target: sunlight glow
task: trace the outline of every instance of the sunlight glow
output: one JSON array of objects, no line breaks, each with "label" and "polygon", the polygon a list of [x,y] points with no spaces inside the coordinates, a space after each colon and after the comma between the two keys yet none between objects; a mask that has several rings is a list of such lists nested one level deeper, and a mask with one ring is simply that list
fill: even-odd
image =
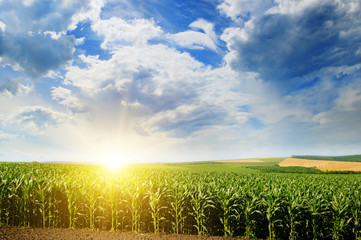
[{"label": "sunlight glow", "polygon": [[127,164],[125,159],[119,154],[110,154],[106,156],[104,160],[104,165],[112,172],[116,172],[120,170]]}]

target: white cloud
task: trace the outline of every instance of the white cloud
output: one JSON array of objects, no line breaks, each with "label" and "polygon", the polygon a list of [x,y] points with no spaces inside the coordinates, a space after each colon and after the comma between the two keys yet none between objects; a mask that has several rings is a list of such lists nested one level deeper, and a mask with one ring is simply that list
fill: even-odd
[{"label": "white cloud", "polygon": [[339,90],[339,96],[335,102],[335,108],[341,111],[350,111],[361,110],[361,84],[359,83],[357,84],[353,84],[349,86],[344,87]]},{"label": "white cloud", "polygon": [[6,141],[14,139],[18,137],[20,136],[17,134],[12,134],[6,133],[2,131],[0,131],[0,142],[2,141]]},{"label": "white cloud", "polygon": [[55,127],[70,120],[69,117],[62,113],[54,111],[50,108],[39,106],[32,106],[28,107],[23,107],[13,110],[11,114],[7,116],[1,116],[0,123],[4,129],[6,129],[20,133],[29,134],[34,135],[43,134],[46,129],[50,127]]},{"label": "white cloud", "polygon": [[195,49],[203,49],[207,48],[215,51],[217,47],[216,46],[212,39],[207,35],[203,33],[194,31],[186,31],[184,32],[177,33],[175,34],[171,34],[167,35],[168,38],[173,41],[178,45],[184,48]]},{"label": "white cloud", "polygon": [[204,33],[198,31],[190,30],[173,34],[165,34],[166,38],[173,42],[177,45],[184,48],[195,49],[210,49],[217,52],[217,48],[218,38],[214,31],[214,24],[211,23],[203,19],[197,19],[188,26],[194,29],[199,29],[204,31]]},{"label": "white cloud", "polygon": [[[171,137],[178,137],[183,138],[193,134],[201,129],[208,128],[214,125],[231,124],[245,124],[250,117],[239,107],[248,103],[248,96],[241,91],[239,75],[227,67],[215,69],[205,66],[193,58],[186,52],[181,52],[161,44],[151,45],[145,43],[145,45],[123,46],[113,50],[113,56],[107,60],[101,60],[94,56],[81,56],[83,64],[69,67],[64,80],[65,84],[80,88],[82,95],[76,94],[91,107],[94,115],[117,119],[112,123],[107,123],[108,126],[118,127],[121,116],[126,116],[126,126],[141,135],[153,135],[162,132],[167,133]],[[200,21],[194,25],[203,24],[209,27],[208,23]],[[177,119],[171,118],[178,115]]]},{"label": "white cloud", "polygon": [[257,17],[263,14],[270,8],[273,6],[273,0],[225,0],[218,5],[218,9],[227,16],[231,18],[235,21],[240,21],[245,22],[252,18],[253,17]]},{"label": "white cloud", "polygon": [[[99,18],[104,1],[77,1],[75,9],[73,1],[49,2],[59,13],[47,10],[48,16],[40,17],[37,23],[31,24],[33,18],[21,7],[18,16],[0,8],[1,16],[7,16],[1,26],[0,34],[8,34],[10,30],[15,44],[9,47],[43,50],[36,59],[49,54],[53,56],[33,66],[7,55],[0,56],[3,62],[32,75],[48,76],[63,82],[51,90],[52,102],[35,94],[22,94],[28,86],[22,82],[1,82],[0,87],[0,129],[1,149],[6,149],[10,155],[19,148],[36,158],[43,159],[75,160],[82,159],[101,160],[105,153],[116,152],[129,161],[147,159],[154,161],[222,159],[255,156],[285,156],[297,153],[297,149],[327,152],[327,143],[334,149],[344,145],[339,138],[353,146],[347,149],[355,149],[360,143],[359,127],[361,94],[358,79],[344,80],[342,87],[332,80],[337,74],[351,75],[360,70],[356,63],[325,67],[304,77],[302,83],[310,83],[322,72],[322,79],[311,86],[299,84],[299,88],[292,91],[284,91],[279,85],[264,81],[269,69],[284,72],[278,65],[284,59],[288,63],[293,59],[301,59],[303,49],[286,45],[298,36],[292,21],[283,21],[291,14],[302,14],[313,7],[313,1],[276,1],[277,6],[272,8],[272,1],[227,0],[219,5],[219,10],[235,21],[223,32],[221,39],[226,42],[230,52],[224,57],[225,65],[217,68],[206,66],[187,53],[185,49],[198,49],[218,51],[219,39],[214,30],[214,24],[203,19],[199,19],[191,23],[187,31],[171,34],[166,32],[153,20],[130,17],[126,20],[108,15],[112,13],[110,9]],[[75,45],[85,43],[88,37],[76,39],[63,33],[74,28],[78,22],[84,20],[89,22],[91,29],[104,41],[101,46],[112,54],[107,58],[83,54],[81,49],[75,53],[77,60],[66,66],[64,75],[56,69],[71,61]],[[338,36],[344,40],[358,38],[357,27],[341,28]],[[336,5],[352,19],[356,19],[358,3],[348,4]],[[275,29],[293,30],[286,42]],[[327,31],[332,30],[339,21],[326,21],[324,26]],[[243,68],[239,67],[247,61],[254,67]],[[49,60],[54,60],[55,64],[40,68]],[[36,136],[37,141],[27,140],[27,135]],[[27,2],[29,8],[33,8],[38,2]],[[263,56],[271,61],[257,62]],[[310,26],[305,24],[303,29],[306,33]],[[58,56],[58,50],[69,55]],[[264,39],[268,39],[273,44],[264,44]],[[296,50],[295,54],[287,55],[289,51]],[[59,112],[66,107],[67,113]],[[360,50],[356,45],[354,53]],[[54,29],[48,27],[54,23]],[[309,11],[307,17],[313,16]]]},{"label": "white cloud", "polygon": [[5,95],[11,97],[17,95],[26,95],[30,93],[35,91],[34,88],[34,86],[30,84],[23,84],[21,80],[8,77],[5,77],[5,78],[1,84],[0,82],[0,95]]},{"label": "white cloud", "polygon": [[0,2],[1,30],[1,38],[4,39],[0,43],[2,63],[10,66],[16,71],[20,71],[26,75],[34,78],[38,78],[44,76],[50,71],[57,70],[70,62],[73,58],[74,47],[76,42],[73,36],[65,35],[66,31],[75,28],[76,24],[80,21],[89,19],[92,20],[98,19],[103,1],[99,0],[87,1],[80,0],[76,1],[70,1],[66,0],[60,1],[37,1],[5,0]]},{"label": "white cloud", "polygon": [[269,8],[268,13],[273,14],[298,14],[302,13],[305,9],[314,7],[316,5],[320,3],[319,1],[315,0],[276,0],[276,5],[270,9]]},{"label": "white cloud", "polygon": [[85,41],[85,37],[80,38],[76,39],[76,45],[82,45]]},{"label": "white cloud", "polygon": [[[355,29],[361,29],[361,22],[358,14],[351,12],[349,8],[338,2],[330,1],[282,1],[271,11],[266,12],[256,17],[252,18],[242,25],[226,29],[221,37],[225,41],[230,52],[226,55],[225,60],[234,70],[242,72],[246,71],[258,73],[263,80],[274,82],[287,91],[308,81],[309,76],[321,76],[323,69],[331,67],[340,67],[347,68],[359,64],[361,60],[360,55],[356,54],[359,48],[360,36]],[[276,12],[276,7],[280,12]]]},{"label": "white cloud", "polygon": [[77,4],[75,6],[73,0],[63,0],[61,4],[64,9],[66,9],[70,8],[75,10],[75,14],[73,14],[71,18],[71,22],[68,26],[68,30],[72,30],[76,28],[76,24],[82,21],[90,20],[91,21],[95,22],[99,20],[102,7],[105,5],[106,0],[89,0],[85,1],[81,0],[77,0]]},{"label": "white cloud", "polygon": [[58,32],[50,31],[46,31],[43,33],[45,36],[49,36],[53,39],[56,40],[60,39],[60,37],[64,34],[66,33],[62,32]]},{"label": "white cloud", "polygon": [[147,43],[147,41],[153,38],[158,37],[162,34],[161,28],[155,25],[153,20],[141,19],[136,19],[127,21],[120,18],[113,17],[113,18],[106,20],[98,20],[92,24],[92,29],[94,29],[99,35],[104,36],[104,40],[101,46],[105,49],[110,49],[117,48],[117,46],[133,44],[138,45],[143,45]]},{"label": "white cloud", "polygon": [[200,29],[204,31],[206,35],[210,37],[213,41],[213,42],[217,43],[218,41],[218,37],[215,32],[214,29],[214,24],[203,19],[198,19],[190,24],[189,27],[197,29]]},{"label": "white cloud", "polygon": [[250,21],[246,23],[244,28],[233,27],[227,28],[224,30],[221,36],[221,39],[227,43],[227,47],[230,49],[232,49],[234,45],[237,41],[243,42],[247,42],[249,38],[249,32],[250,34],[253,29],[253,26],[252,21]]},{"label": "white cloud", "polygon": [[6,26],[6,24],[1,21],[0,22],[0,30],[3,32],[5,32]]},{"label": "white cloud", "polygon": [[80,113],[88,111],[88,110],[84,103],[83,103],[73,94],[71,90],[61,87],[53,87],[51,92],[52,98],[52,99],[57,101],[62,105],[66,106],[72,113]]},{"label": "white cloud", "polygon": [[193,81],[188,78],[188,74],[206,69],[202,63],[196,61],[188,53],[181,53],[174,49],[169,48],[163,45],[149,45],[145,46],[129,46],[123,47],[114,52],[110,60],[100,60],[95,57],[89,56],[88,57],[82,56],[81,58],[88,67],[82,68],[75,66],[69,67],[65,79],[65,83],[79,87],[88,94],[92,95],[104,90],[112,90],[121,93],[125,91],[130,84],[136,84],[136,87],[144,94],[149,94],[162,95],[162,86],[167,85],[169,86],[175,82],[184,83]]}]

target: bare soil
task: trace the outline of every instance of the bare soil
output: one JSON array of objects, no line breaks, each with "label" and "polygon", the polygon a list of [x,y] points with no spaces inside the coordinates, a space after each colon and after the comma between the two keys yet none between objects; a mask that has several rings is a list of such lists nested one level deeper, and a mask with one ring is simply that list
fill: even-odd
[{"label": "bare soil", "polygon": [[229,238],[217,236],[206,236],[184,235],[161,234],[145,233],[121,232],[115,232],[84,229],[60,229],[38,228],[30,228],[8,227],[2,227],[0,230],[0,240],[153,240],[157,239],[170,240],[246,240],[242,238]]}]

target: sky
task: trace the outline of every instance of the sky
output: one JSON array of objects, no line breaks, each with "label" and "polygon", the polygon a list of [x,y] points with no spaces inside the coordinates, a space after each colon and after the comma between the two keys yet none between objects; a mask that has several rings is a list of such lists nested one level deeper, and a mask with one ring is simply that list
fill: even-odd
[{"label": "sky", "polygon": [[361,154],[361,1],[354,0],[157,0],[0,0],[0,161],[74,161],[87,162],[111,159],[125,163],[191,161],[303,155],[328,155]]}]

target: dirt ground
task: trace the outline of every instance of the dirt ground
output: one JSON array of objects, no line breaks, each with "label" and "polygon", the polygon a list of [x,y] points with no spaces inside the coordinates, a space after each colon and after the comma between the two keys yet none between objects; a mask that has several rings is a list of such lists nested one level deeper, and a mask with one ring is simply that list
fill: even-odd
[{"label": "dirt ground", "polygon": [[57,229],[35,228],[2,227],[4,228],[0,228],[0,240],[153,240],[157,239],[170,240],[236,240],[242,240],[239,238],[229,238],[213,236],[205,236],[183,235],[159,234],[146,233],[120,232],[115,232],[81,229]]}]

